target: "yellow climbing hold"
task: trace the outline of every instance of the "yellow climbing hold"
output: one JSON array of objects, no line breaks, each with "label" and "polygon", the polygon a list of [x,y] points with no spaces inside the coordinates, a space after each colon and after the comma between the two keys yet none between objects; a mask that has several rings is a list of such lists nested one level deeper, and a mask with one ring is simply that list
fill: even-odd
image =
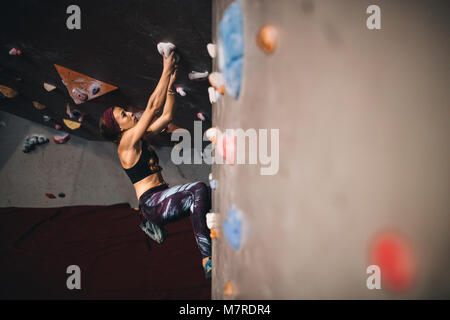
[{"label": "yellow climbing hold", "polygon": [[46,83],[44,83],[43,86],[45,89],[45,90],[49,92],[57,88],[56,87],[56,86]]},{"label": "yellow climbing hold", "polygon": [[5,97],[9,98],[13,98],[17,96],[18,94],[18,92],[13,89],[6,86],[0,85],[0,93],[4,95]]},{"label": "yellow climbing hold", "polygon": [[63,119],[64,124],[69,128],[72,130],[74,130],[78,129],[81,125],[81,123],[73,121],[67,119]]},{"label": "yellow climbing hold", "polygon": [[32,103],[34,107],[38,110],[42,110],[48,108],[44,105],[39,103],[40,102],[34,101]]}]

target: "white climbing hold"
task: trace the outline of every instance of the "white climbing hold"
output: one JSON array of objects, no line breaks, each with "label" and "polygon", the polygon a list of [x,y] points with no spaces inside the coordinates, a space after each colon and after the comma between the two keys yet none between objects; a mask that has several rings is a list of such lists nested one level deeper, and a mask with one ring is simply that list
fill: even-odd
[{"label": "white climbing hold", "polygon": [[216,143],[221,134],[219,130],[215,127],[211,127],[205,131],[205,135],[209,141],[213,142],[211,143]]},{"label": "white climbing hold", "polygon": [[210,104],[215,103],[219,101],[220,95],[214,88],[215,87],[209,87],[208,89]]},{"label": "white climbing hold", "polygon": [[218,72],[214,72],[209,75],[209,81],[212,86],[216,89],[216,91],[222,95],[225,93],[225,82],[224,78],[222,74]]},{"label": "white climbing hold", "polygon": [[161,54],[159,55],[163,55],[167,58],[174,49],[175,51],[176,46],[173,44],[169,42],[159,42],[157,46],[158,52]]},{"label": "white climbing hold", "polygon": [[188,76],[190,80],[202,80],[208,77],[209,73],[208,71],[203,72],[191,71]]},{"label": "white climbing hold", "polygon": [[217,213],[212,213],[212,212],[206,214],[206,219],[207,227],[210,229],[217,228],[219,227],[220,219],[219,214]]},{"label": "white climbing hold", "polygon": [[44,83],[43,86],[46,91],[50,92],[54,90],[55,88],[56,90],[56,86],[46,83]]},{"label": "white climbing hold", "polygon": [[207,50],[209,54],[212,58],[215,58],[217,55],[217,48],[215,44],[209,43],[207,46]]}]

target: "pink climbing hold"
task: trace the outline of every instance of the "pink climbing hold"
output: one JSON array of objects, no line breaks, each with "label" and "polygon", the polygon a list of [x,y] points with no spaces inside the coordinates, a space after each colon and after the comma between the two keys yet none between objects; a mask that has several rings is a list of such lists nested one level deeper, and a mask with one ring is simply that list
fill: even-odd
[{"label": "pink climbing hold", "polygon": [[67,133],[65,133],[61,135],[57,135],[53,136],[53,140],[55,144],[63,144],[70,140],[70,135]]},{"label": "pink climbing hold", "polygon": [[62,126],[58,124],[55,124],[55,129],[57,130],[61,130],[62,128]]},{"label": "pink climbing hold", "polygon": [[236,154],[237,137],[234,135],[232,135],[223,134],[219,136],[217,146],[217,150],[220,156],[224,159],[225,159],[227,164],[235,164]]},{"label": "pink climbing hold", "polygon": [[198,112],[197,114],[197,118],[201,120],[201,121],[205,121],[206,119],[202,112]]},{"label": "pink climbing hold", "polygon": [[186,92],[182,86],[177,86],[175,87],[177,92],[180,96],[185,96],[187,95]]},{"label": "pink climbing hold", "polygon": [[9,55],[20,55],[22,54],[21,50],[16,48],[12,48],[9,52]]}]

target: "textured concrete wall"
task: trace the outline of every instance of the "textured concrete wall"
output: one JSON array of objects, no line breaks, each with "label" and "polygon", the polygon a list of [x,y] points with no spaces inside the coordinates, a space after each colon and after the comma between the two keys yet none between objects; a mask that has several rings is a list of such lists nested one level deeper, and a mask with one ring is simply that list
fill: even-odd
[{"label": "textured concrete wall", "polygon": [[[242,1],[244,16],[245,50],[242,93],[237,101],[226,95],[213,108],[213,124],[221,129],[232,128],[280,129],[280,169],[275,176],[261,176],[258,165],[214,165],[212,171],[219,184],[213,198],[213,211],[219,212],[223,221],[232,203],[243,212],[244,228],[243,243],[238,251],[233,250],[224,237],[214,240],[213,298],[222,300],[225,281],[232,281],[238,291],[236,298],[249,299],[371,298],[415,298],[450,297],[449,174],[449,76],[448,61],[449,51],[446,1],[287,1],[254,0]],[[385,290],[368,290],[366,286],[369,249],[375,235],[386,229],[393,229],[406,236],[413,249],[417,271],[412,287],[401,294]],[[255,35],[264,23],[273,23],[279,30],[279,45],[272,57],[265,54],[256,46]],[[366,8],[376,2],[381,8],[382,30],[372,31],[366,28]],[[217,40],[217,26],[224,9],[231,1],[216,0],[213,5],[213,40]]]},{"label": "textured concrete wall", "polygon": [[[52,141],[52,136],[61,132],[4,112],[0,112],[0,120],[7,126],[0,126],[0,147],[2,151],[0,155],[0,207],[54,207],[78,205],[109,205],[119,203],[129,203],[131,207],[137,207],[138,203],[134,189],[128,177],[121,167],[117,154],[115,145],[109,142],[89,141],[83,138],[73,136],[66,144],[58,145]],[[204,165],[174,165],[170,159],[171,147],[164,147],[156,149],[163,169],[163,177],[170,185],[174,185],[198,180],[207,182],[210,166]],[[51,140],[48,144],[37,146],[35,150],[27,154],[22,152],[23,143],[26,137],[35,134],[46,135]],[[66,193],[66,198],[48,199],[44,193],[52,193],[56,195],[61,192]]]}]

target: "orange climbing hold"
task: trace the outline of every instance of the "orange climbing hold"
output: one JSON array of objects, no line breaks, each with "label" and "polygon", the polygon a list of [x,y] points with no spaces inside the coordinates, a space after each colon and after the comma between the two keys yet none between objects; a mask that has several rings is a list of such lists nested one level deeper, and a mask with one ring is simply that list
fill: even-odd
[{"label": "orange climbing hold", "polygon": [[270,54],[274,52],[277,46],[278,32],[276,27],[270,24],[265,24],[260,30],[257,36],[257,43],[262,50],[266,53]]},{"label": "orange climbing hold", "polygon": [[42,110],[48,108],[44,105],[39,103],[40,102],[34,101],[32,103],[34,107],[38,110]]},{"label": "orange climbing hold", "polygon": [[11,88],[6,86],[0,85],[0,93],[4,95],[5,97],[9,98],[13,98],[17,96],[18,94],[18,92]]},{"label": "orange climbing hold", "polygon": [[55,64],[55,67],[68,91],[70,95],[76,104],[80,104],[84,102],[89,101],[93,99],[103,95],[114,90],[118,89],[118,87],[114,86],[98,80],[77,72]]},{"label": "orange climbing hold", "polygon": [[231,281],[227,281],[224,286],[224,288],[223,292],[224,296],[229,297],[227,298],[232,298],[237,295],[237,291],[234,287]]},{"label": "orange climbing hold", "polygon": [[211,240],[212,239],[220,238],[219,237],[219,230],[215,228],[211,228],[210,233]]}]

